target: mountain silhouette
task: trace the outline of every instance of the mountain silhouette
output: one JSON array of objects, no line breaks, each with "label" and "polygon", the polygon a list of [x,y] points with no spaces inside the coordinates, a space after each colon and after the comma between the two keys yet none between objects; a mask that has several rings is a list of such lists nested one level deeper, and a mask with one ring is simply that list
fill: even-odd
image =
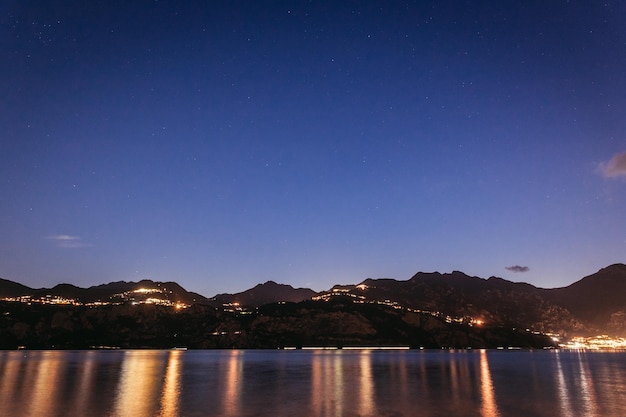
[{"label": "mountain silhouette", "polygon": [[384,346],[405,345],[427,347],[497,347],[502,346],[541,347],[553,344],[548,334],[557,333],[564,337],[597,335],[626,336],[626,264],[613,264],[562,288],[545,289],[496,277],[483,278],[471,276],[459,271],[449,273],[419,272],[407,280],[384,278],[369,278],[357,284],[337,285],[326,291],[320,292],[269,281],[236,294],[219,294],[210,298],[188,291],[175,282],[158,282],[147,280],[136,282],[121,281],[84,288],[61,283],[51,288],[34,289],[0,278],[0,348],[23,346],[34,348],[87,348],[91,346],[112,345],[122,347],[164,347],[182,345],[198,348],[272,348],[284,346]]},{"label": "mountain silhouette", "polygon": [[318,293],[308,288],[295,288],[289,285],[283,284],[279,284],[271,280],[261,284],[259,284],[252,288],[242,292],[234,294],[218,294],[210,300],[219,305],[230,303],[237,303],[243,306],[252,307],[257,307],[266,304],[277,302],[298,302],[309,299]]}]

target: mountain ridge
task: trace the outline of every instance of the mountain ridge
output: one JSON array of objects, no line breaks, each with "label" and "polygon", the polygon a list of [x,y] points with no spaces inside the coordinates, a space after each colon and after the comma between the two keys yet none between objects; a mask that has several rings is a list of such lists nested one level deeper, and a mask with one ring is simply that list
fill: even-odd
[{"label": "mountain ridge", "polygon": [[137,292],[138,298],[142,288],[150,288],[163,295],[163,298],[175,302],[193,303],[197,302],[204,303],[208,302],[207,298],[199,294],[185,290],[181,285],[173,281],[161,282],[149,280],[131,281],[114,281],[85,288],[66,283],[61,283],[49,288],[32,288],[16,282],[0,278],[0,298],[22,297],[26,296],[33,297],[60,297],[77,300],[83,303],[109,301],[113,298],[123,298],[124,293]]},{"label": "mountain ridge", "polygon": [[78,300],[83,303],[158,303],[166,305],[206,305],[216,309],[227,308],[233,312],[253,311],[262,306],[277,303],[300,303],[310,300],[328,301],[333,297],[342,296],[351,302],[370,303],[417,311],[468,323],[475,321],[495,326],[529,329],[540,332],[570,335],[584,335],[599,334],[626,335],[626,288],[626,265],[617,262],[564,287],[545,289],[523,282],[515,282],[493,276],[486,278],[470,276],[458,270],[450,273],[418,272],[405,281],[391,278],[368,278],[357,284],[335,285],[330,289],[319,293],[307,288],[297,288],[270,280],[235,294],[222,293],[210,298],[186,290],[176,282],[162,282],[147,280],[136,282],[117,281],[84,288],[65,283],[49,288],[33,289],[12,281],[0,279],[0,298],[27,296],[35,298],[58,297]]},{"label": "mountain ridge", "polygon": [[258,284],[252,288],[235,294],[218,294],[210,299],[213,303],[222,304],[235,303],[252,307],[258,307],[262,305],[280,301],[289,302],[298,302],[309,299],[318,293],[308,288],[295,288],[287,284],[280,284],[270,280],[262,284]]},{"label": "mountain ridge", "polygon": [[[440,278],[452,279],[459,278],[502,283],[503,286],[513,286],[530,288],[549,291],[560,290],[574,286],[600,273],[611,272],[618,272],[626,276],[626,264],[614,263],[565,286],[551,288],[539,287],[523,281],[513,281],[497,276],[492,276],[485,278],[469,275],[461,271],[455,270],[451,272],[417,272],[411,277],[405,280],[387,277],[374,278],[370,277],[357,284],[336,284],[330,288],[352,287],[372,281],[383,281],[404,282],[413,281],[417,279]],[[155,281],[148,279],[143,279],[139,281],[128,281],[122,280],[99,284],[88,287],[80,287],[70,283],[59,283],[50,288],[33,288],[16,281],[0,278],[0,297],[15,296],[23,295],[24,291],[49,292],[54,292],[62,288],[72,288],[76,290],[83,290],[116,289],[121,291],[130,287],[140,287],[144,284],[153,284],[174,285],[184,289],[180,284],[174,281]],[[288,287],[294,290],[305,290],[313,294],[319,293],[309,288],[296,288],[289,284],[279,283],[271,279],[265,282],[256,284],[255,286],[237,293],[219,293],[211,297],[185,290],[189,293],[196,295],[202,299],[208,300],[226,296],[242,295],[267,286]]]}]

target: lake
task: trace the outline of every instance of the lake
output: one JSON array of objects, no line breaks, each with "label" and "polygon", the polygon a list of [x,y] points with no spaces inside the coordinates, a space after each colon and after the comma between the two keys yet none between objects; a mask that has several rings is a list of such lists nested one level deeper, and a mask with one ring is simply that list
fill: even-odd
[{"label": "lake", "polygon": [[622,417],[626,415],[626,352],[553,351],[427,350],[295,350],[291,351],[237,350],[188,351],[172,350],[116,350],[112,351],[0,351],[0,416],[272,416],[479,416],[483,417],[538,416],[564,417],[579,416]]}]

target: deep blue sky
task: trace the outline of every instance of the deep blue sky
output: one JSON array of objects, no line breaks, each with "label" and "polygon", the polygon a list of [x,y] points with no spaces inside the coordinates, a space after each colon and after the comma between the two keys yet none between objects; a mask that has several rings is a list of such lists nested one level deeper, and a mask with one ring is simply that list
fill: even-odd
[{"label": "deep blue sky", "polygon": [[2,1],[0,15],[0,276],[38,288],[66,282],[85,287],[115,280],[173,280],[204,295],[241,291],[267,280],[324,290],[336,283],[357,283],[368,277],[410,278],[417,271],[463,272],[483,277],[498,276],[543,287],[565,286],[612,263],[626,261],[626,7],[624,1],[534,1],[300,2],[52,1]]}]

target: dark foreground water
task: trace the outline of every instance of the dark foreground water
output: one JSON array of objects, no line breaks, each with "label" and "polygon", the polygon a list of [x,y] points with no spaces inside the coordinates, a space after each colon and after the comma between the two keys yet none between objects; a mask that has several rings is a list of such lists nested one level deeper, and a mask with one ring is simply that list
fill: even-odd
[{"label": "dark foreground water", "polygon": [[174,351],[130,350],[123,351],[0,351],[0,416],[378,416],[481,416],[485,417],[534,416],[568,417],[573,416],[626,417],[626,352],[532,351],[322,351]]}]

